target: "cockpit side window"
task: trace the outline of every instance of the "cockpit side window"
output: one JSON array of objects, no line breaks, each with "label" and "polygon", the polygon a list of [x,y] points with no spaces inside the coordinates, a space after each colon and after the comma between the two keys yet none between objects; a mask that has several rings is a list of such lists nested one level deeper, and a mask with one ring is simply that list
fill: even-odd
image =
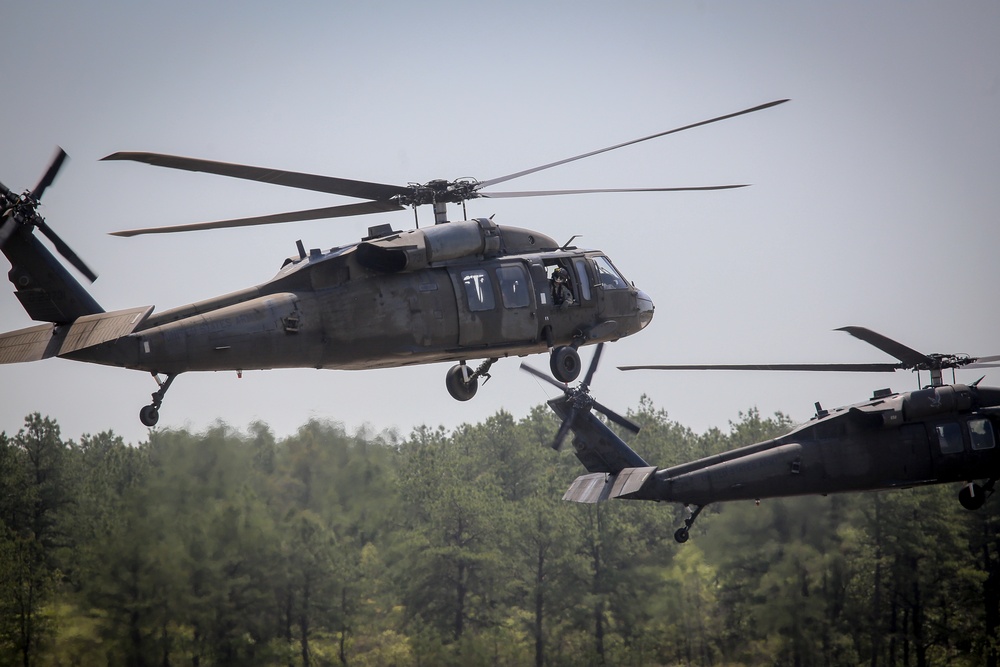
[{"label": "cockpit side window", "polygon": [[576,269],[580,291],[581,299],[588,302],[592,299],[590,279],[587,274],[586,261],[582,258],[573,259],[574,268]]},{"label": "cockpit side window", "polygon": [[576,304],[573,281],[570,273],[562,262],[546,263],[546,270],[549,277],[550,290],[554,306],[567,306]]},{"label": "cockpit side window", "polygon": [[599,256],[594,258],[598,273],[599,283],[604,289],[623,289],[627,288],[627,284],[625,280],[621,275],[613,266],[607,258],[603,256]]},{"label": "cockpit side window", "polygon": [[988,419],[980,418],[968,420],[968,425],[972,448],[974,450],[980,450],[991,449],[996,446],[996,442],[991,422]]},{"label": "cockpit side window", "polygon": [[484,270],[463,271],[461,275],[471,311],[480,311],[491,310],[495,308],[495,300],[489,275]]}]

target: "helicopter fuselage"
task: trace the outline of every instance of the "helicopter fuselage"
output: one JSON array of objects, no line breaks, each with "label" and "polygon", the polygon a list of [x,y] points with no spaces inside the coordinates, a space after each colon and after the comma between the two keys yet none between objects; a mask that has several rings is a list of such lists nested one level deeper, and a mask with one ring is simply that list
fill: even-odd
[{"label": "helicopter fuselage", "polygon": [[[571,421],[576,454],[590,473],[576,478],[563,499],[591,504],[613,498],[675,502],[686,505],[692,513],[674,535],[678,542],[687,541],[691,524],[706,505],[718,502],[888,489],[960,482],[959,502],[969,510],[981,508],[1000,477],[1000,388],[958,384],[939,386],[898,394],[883,389],[865,403],[827,411],[817,407],[817,415],[807,423],[779,437],[663,469],[647,463],[588,409]],[[570,418],[579,396],[569,395],[548,402],[564,421]]]},{"label": "helicopter fuselage", "polygon": [[1000,402],[1000,389],[947,385],[917,391],[876,397],[865,403],[832,411],[821,411],[815,418],[781,437],[655,472],[655,483],[643,491],[659,499],[700,506],[713,502],[895,488],[1000,477],[1000,453],[995,435],[1000,431],[1000,415],[995,414]]},{"label": "helicopter fuselage", "polygon": [[[581,345],[616,340],[640,331],[652,318],[653,306],[650,298],[625,280],[602,252],[559,247],[550,237],[526,229],[503,227],[482,219],[450,223],[405,233],[374,227],[362,242],[326,251],[313,250],[288,259],[272,280],[252,288],[158,313],[149,308],[91,315],[64,325],[54,324],[50,345],[60,357],[175,376],[188,371],[237,371],[280,368],[370,369],[446,361],[489,360],[561,349],[573,352]],[[447,386],[456,398],[471,398],[474,378],[469,371],[460,381],[450,375]],[[556,294],[550,276],[562,268],[570,279]],[[79,341],[84,327],[90,337],[85,343],[60,344],[59,339]],[[27,280],[23,292],[35,287]],[[41,290],[42,299],[53,290]]]}]

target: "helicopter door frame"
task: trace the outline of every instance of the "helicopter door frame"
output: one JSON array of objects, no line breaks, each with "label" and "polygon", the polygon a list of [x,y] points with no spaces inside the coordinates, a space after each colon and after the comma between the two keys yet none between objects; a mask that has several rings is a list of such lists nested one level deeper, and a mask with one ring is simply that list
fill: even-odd
[{"label": "helicopter door frame", "polygon": [[501,336],[505,341],[522,342],[534,342],[538,340],[540,332],[536,311],[535,290],[529,265],[522,259],[512,261],[502,261],[495,271],[498,287],[501,294],[500,304],[501,310]]},{"label": "helicopter door frame", "polygon": [[585,306],[589,306],[594,304],[596,298],[594,285],[595,279],[592,264],[585,255],[573,256],[570,261],[572,265],[572,273],[576,279],[577,291],[577,299],[579,303]]},{"label": "helicopter door frame", "polygon": [[457,306],[458,320],[458,346],[463,347],[481,347],[487,345],[491,337],[491,331],[495,329],[499,323],[497,312],[497,304],[498,298],[494,291],[493,285],[494,279],[484,266],[465,266],[448,269],[453,282]]},{"label": "helicopter door frame", "polygon": [[467,266],[452,267],[449,271],[455,290],[458,315],[458,346],[472,348],[509,347],[537,341],[539,333],[531,273],[523,261],[506,261],[473,267]]},{"label": "helicopter door frame", "polygon": [[958,415],[928,423],[928,427],[932,434],[932,442],[934,450],[935,468],[939,479],[964,480],[967,474],[959,474],[963,471],[979,468],[985,477],[995,474],[997,456],[997,430],[995,422],[987,416],[979,414]]}]

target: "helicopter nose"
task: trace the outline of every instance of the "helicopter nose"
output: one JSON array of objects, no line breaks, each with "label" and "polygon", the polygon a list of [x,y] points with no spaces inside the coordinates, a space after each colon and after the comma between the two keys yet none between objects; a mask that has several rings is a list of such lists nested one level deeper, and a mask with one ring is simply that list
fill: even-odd
[{"label": "helicopter nose", "polygon": [[637,295],[638,317],[640,328],[645,328],[652,319],[654,311],[654,305],[649,295],[642,290],[639,290]]}]

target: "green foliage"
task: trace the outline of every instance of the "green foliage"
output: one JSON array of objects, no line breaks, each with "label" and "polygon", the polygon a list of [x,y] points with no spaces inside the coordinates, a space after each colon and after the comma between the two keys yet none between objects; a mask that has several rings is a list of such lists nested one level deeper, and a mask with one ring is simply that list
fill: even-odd
[{"label": "green foliage", "polygon": [[[335,422],[312,421],[280,440],[261,422],[242,433],[220,424],[205,432],[153,431],[148,441],[131,446],[110,432],[63,442],[56,423],[35,413],[15,436],[0,434],[0,667],[7,665],[552,665],[995,665],[1000,636],[1000,507],[993,501],[977,513],[960,510],[949,487],[729,504],[706,509],[685,546],[672,541],[683,509],[651,503],[571,504],[560,497],[580,469],[575,456],[548,447],[559,424],[544,405],[518,421],[504,411],[451,431],[418,427],[406,438],[364,429],[351,435]],[[765,419],[752,409],[727,428],[695,434],[644,397],[630,416],[645,427],[630,444],[652,463],[671,465],[773,437],[792,426],[781,413]]]}]

